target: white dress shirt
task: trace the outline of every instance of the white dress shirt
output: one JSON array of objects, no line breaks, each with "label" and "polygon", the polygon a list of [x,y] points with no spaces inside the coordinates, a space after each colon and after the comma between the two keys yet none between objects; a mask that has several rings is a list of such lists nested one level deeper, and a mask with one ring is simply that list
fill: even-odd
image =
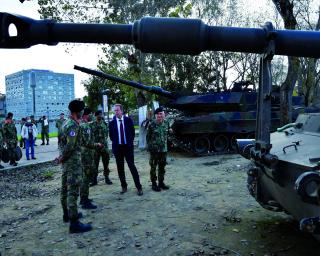
[{"label": "white dress shirt", "polygon": [[117,118],[119,117],[116,118],[117,122],[118,136],[118,140],[120,145],[121,144],[121,140],[120,125],[120,120],[122,120],[123,129],[124,135],[124,144],[127,144],[126,139],[125,126],[124,121],[124,117],[123,115],[121,119]]}]

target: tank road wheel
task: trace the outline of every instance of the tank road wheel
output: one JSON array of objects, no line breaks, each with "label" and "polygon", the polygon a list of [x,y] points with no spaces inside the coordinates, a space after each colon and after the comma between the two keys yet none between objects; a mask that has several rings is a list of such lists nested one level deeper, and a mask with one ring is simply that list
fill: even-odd
[{"label": "tank road wheel", "polygon": [[210,148],[210,141],[208,137],[206,136],[198,136],[200,137],[196,137],[194,141],[194,149],[197,154],[203,154],[208,152]]},{"label": "tank road wheel", "polygon": [[229,142],[228,137],[222,134],[218,134],[220,135],[215,136],[213,140],[213,149],[217,152],[221,152],[226,151],[227,147],[228,149]]}]

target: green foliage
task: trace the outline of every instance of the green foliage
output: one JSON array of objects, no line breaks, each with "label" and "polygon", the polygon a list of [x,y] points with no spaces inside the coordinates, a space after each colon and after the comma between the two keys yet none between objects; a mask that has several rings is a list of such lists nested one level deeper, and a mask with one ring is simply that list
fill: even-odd
[{"label": "green foliage", "polygon": [[55,171],[51,170],[45,170],[47,171],[43,172],[41,176],[44,178],[42,179],[48,180],[53,179],[55,174]]}]

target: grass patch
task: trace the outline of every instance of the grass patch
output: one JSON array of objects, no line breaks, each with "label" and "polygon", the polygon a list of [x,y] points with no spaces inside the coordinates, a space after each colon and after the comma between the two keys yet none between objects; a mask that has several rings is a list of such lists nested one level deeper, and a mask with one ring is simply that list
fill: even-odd
[{"label": "grass patch", "polygon": [[55,174],[56,173],[52,170],[46,170],[46,171],[42,173],[42,177],[46,180],[53,179]]}]

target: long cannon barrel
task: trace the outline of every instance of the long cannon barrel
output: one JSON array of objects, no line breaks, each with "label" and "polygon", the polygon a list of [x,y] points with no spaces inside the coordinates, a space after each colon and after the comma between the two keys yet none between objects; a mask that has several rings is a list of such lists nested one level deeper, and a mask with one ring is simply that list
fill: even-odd
[{"label": "long cannon barrel", "polygon": [[[52,20],[34,20],[26,17],[4,13],[0,13],[0,48],[27,48],[33,45],[40,44],[54,45],[60,42],[91,43],[120,44],[132,44],[143,52],[154,53],[197,54],[206,51],[225,51],[255,53],[260,54],[264,52],[271,32],[264,28],[246,28],[211,26],[207,25],[198,19],[168,18],[161,18],[145,17],[133,24],[95,24],[57,23]],[[273,30],[272,33],[275,43],[275,54],[279,55],[320,58],[320,32],[316,31],[278,30]],[[9,29],[10,24],[13,24],[17,30],[17,36],[10,36]]]},{"label": "long cannon barrel", "polygon": [[176,99],[177,97],[170,92],[165,90],[160,87],[154,86],[147,86],[134,81],[131,81],[120,78],[109,74],[103,73],[103,72],[82,67],[75,65],[74,68],[75,69],[83,72],[89,74],[103,78],[109,80],[130,86],[139,89],[144,90],[157,95],[172,99]]}]

